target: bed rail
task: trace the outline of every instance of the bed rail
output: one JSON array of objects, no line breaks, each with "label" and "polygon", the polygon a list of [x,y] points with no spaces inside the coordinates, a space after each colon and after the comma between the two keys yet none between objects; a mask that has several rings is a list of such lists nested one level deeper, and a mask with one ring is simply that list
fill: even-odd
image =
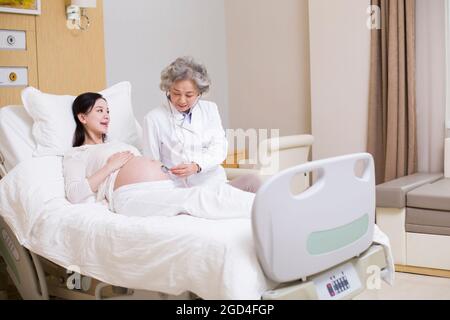
[{"label": "bed rail", "polygon": [[14,284],[24,300],[47,300],[49,299],[47,286],[44,273],[39,259],[20,244],[10,228],[0,215],[0,254],[3,258],[6,264],[6,269]]}]

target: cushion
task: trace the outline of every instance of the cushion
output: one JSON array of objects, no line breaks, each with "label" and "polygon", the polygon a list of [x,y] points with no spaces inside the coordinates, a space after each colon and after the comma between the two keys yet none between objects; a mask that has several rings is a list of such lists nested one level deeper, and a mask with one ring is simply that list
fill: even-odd
[{"label": "cushion", "polygon": [[36,146],[31,131],[33,120],[22,106],[7,106],[0,109],[0,153],[4,161],[5,170],[9,171],[12,170],[17,164],[24,160],[32,157],[32,154]]},{"label": "cushion", "polygon": [[441,235],[450,236],[450,211],[433,210],[417,208],[407,208],[406,213],[406,232],[416,233],[420,233],[437,235]]},{"label": "cushion", "polygon": [[[36,148],[33,153],[33,156],[62,156],[66,151],[72,147],[73,136],[76,125],[72,113],[72,104],[76,97],[68,95],[55,95],[42,92],[32,87],[28,87],[22,91],[22,100],[25,108],[34,121],[32,129],[32,134],[36,143]],[[110,112],[110,124],[108,134],[108,139],[121,141],[135,146],[140,148],[137,128],[132,108],[131,97],[131,84],[128,82],[122,82],[100,92],[107,100]]]},{"label": "cushion", "polygon": [[410,207],[418,208],[435,210],[450,211],[450,178],[445,178],[439,180],[432,183],[426,184],[418,188],[413,190],[407,194],[407,206]]},{"label": "cushion", "polygon": [[438,180],[442,178],[443,174],[438,173],[434,174],[420,173],[415,174],[399,178],[376,186],[376,203],[377,207],[394,208],[404,208],[406,205],[406,196],[410,191],[415,189],[421,186]]}]

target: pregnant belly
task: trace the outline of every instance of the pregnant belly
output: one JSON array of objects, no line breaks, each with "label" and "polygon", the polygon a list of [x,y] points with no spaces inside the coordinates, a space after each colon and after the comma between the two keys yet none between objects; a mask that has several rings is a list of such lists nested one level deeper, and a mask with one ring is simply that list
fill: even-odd
[{"label": "pregnant belly", "polygon": [[146,182],[159,181],[166,180],[170,180],[169,176],[161,170],[161,162],[153,160],[143,157],[135,157],[129,161],[120,169],[115,181],[114,186],[114,190],[122,186],[132,184]]}]

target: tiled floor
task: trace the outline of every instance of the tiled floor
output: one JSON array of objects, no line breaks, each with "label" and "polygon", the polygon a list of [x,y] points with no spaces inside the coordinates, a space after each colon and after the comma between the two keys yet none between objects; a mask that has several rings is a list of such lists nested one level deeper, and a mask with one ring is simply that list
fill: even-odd
[{"label": "tiled floor", "polygon": [[450,279],[446,278],[442,278],[416,275],[404,273],[396,273],[396,277],[394,286],[390,286],[383,281],[380,290],[366,290],[364,293],[357,297],[357,300],[436,300],[450,300]]}]

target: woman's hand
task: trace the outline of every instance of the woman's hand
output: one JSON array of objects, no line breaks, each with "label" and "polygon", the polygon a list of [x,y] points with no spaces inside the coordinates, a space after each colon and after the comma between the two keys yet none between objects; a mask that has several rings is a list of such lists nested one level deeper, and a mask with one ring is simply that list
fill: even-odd
[{"label": "woman's hand", "polygon": [[111,173],[112,172],[113,172],[120,169],[121,168],[130,160],[135,157],[134,156],[130,151],[126,151],[124,152],[120,152],[113,155],[108,159],[106,165]]},{"label": "woman's hand", "polygon": [[124,152],[120,152],[110,156],[106,163],[103,167],[90,177],[88,178],[88,182],[91,189],[94,193],[98,191],[99,186],[115,171],[119,169],[135,156],[132,153],[128,151]]},{"label": "woman's hand", "polygon": [[180,178],[185,178],[195,174],[198,173],[199,169],[200,169],[198,165],[195,163],[192,163],[188,164],[182,164],[177,166],[170,169],[171,173],[175,175]]}]

